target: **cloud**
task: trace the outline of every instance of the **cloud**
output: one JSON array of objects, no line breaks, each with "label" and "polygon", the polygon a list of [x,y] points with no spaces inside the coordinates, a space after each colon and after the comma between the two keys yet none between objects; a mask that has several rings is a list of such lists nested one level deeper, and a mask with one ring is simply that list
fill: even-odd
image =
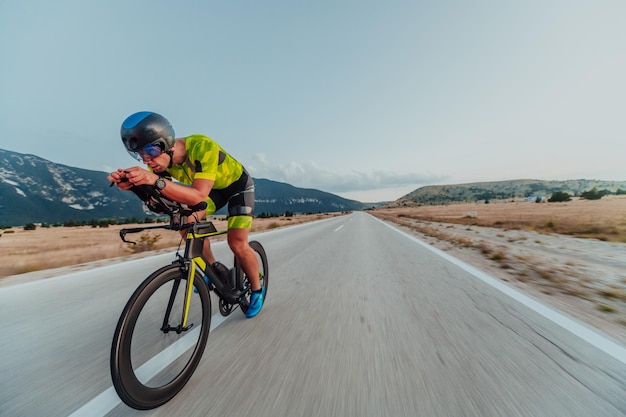
[{"label": "cloud", "polygon": [[254,155],[253,163],[248,163],[246,167],[252,176],[258,178],[265,178],[276,181],[285,182],[303,188],[314,188],[329,192],[345,192],[386,189],[391,187],[414,186],[439,182],[444,178],[428,174],[406,173],[399,173],[390,171],[376,170],[365,172],[353,170],[349,171],[332,170],[326,167],[321,166],[312,161],[302,163],[292,162],[281,164],[275,164],[268,160],[265,154],[260,153]]}]

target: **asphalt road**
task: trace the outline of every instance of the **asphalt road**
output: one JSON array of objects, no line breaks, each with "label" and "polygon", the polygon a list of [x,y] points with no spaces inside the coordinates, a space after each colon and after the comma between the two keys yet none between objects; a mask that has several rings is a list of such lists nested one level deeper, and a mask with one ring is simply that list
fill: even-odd
[{"label": "asphalt road", "polygon": [[[111,339],[119,314],[133,290],[151,271],[171,261],[173,255],[163,255],[0,289],[0,416],[261,416],[595,416],[626,416],[626,362],[623,346],[601,338],[589,341],[485,282],[459,264],[452,262],[363,212],[255,235],[267,250],[270,266],[270,282],[267,302],[258,318],[247,320],[238,310],[222,322],[214,302],[215,324],[200,366],[179,396],[156,410],[136,412],[120,402],[110,385],[109,358]],[[214,244],[218,257],[229,257],[225,244]]]}]

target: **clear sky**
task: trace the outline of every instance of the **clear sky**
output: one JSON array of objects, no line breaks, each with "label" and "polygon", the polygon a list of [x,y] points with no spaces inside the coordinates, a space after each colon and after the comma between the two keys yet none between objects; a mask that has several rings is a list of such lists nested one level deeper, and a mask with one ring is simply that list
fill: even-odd
[{"label": "clear sky", "polygon": [[420,186],[524,178],[626,180],[626,0],[450,1],[386,0],[245,1],[81,0],[0,0],[0,148],[22,153],[30,153],[61,164],[102,171],[135,165],[119,140],[119,127],[125,116],[140,110],[153,110],[169,118],[179,136],[200,132],[213,138],[247,167],[253,176],[321,190],[367,202],[396,199]]}]

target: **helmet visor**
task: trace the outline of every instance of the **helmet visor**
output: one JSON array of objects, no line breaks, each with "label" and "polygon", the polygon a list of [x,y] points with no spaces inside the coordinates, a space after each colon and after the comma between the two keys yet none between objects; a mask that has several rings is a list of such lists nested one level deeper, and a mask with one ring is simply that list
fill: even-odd
[{"label": "helmet visor", "polygon": [[149,161],[157,157],[163,153],[163,149],[159,145],[155,144],[148,144],[140,149],[136,151],[128,151],[131,156],[139,161]]}]

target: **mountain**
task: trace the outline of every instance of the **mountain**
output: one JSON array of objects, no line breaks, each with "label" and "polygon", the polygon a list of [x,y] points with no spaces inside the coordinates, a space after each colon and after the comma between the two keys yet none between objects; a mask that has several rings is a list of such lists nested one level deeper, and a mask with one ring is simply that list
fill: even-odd
[{"label": "mountain", "polygon": [[261,213],[285,213],[287,210],[296,213],[336,212],[341,211],[362,210],[371,206],[357,201],[345,199],[329,193],[313,189],[298,188],[288,184],[273,181],[265,179],[254,179],[255,187],[255,212],[257,215]]},{"label": "mountain", "polygon": [[109,183],[106,179],[106,173],[65,166],[51,162],[33,155],[20,154],[0,149],[0,225],[5,226],[21,225],[32,222],[61,223],[71,220],[83,222],[93,219],[146,217],[142,202],[131,193],[122,192],[115,187],[109,187]]},{"label": "mountain", "polygon": [[[12,226],[30,223],[64,223],[71,220],[78,222],[103,219],[144,218],[153,214],[144,208],[143,204],[134,194],[111,187],[106,179],[107,173],[71,167],[54,163],[31,154],[22,154],[0,149],[0,226]],[[302,189],[286,184],[263,179],[255,179],[256,190],[255,213],[284,214],[287,210],[296,213],[309,213],[360,210],[365,208],[365,204],[313,189]]]},{"label": "mountain", "polygon": [[456,202],[470,202],[484,200],[535,197],[546,197],[557,191],[567,192],[575,196],[594,187],[600,190],[606,190],[614,193],[619,189],[626,190],[626,181],[583,180],[585,179],[558,181],[525,179],[517,180],[431,186],[422,187],[398,199],[395,204],[408,204],[412,203],[425,204],[444,204]]}]

